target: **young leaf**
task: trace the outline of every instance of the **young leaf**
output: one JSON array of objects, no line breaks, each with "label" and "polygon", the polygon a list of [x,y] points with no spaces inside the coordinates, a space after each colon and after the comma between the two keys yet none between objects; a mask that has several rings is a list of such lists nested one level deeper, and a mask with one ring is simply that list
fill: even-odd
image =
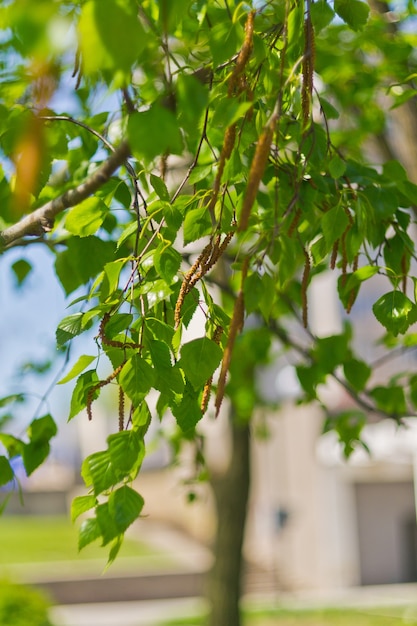
[{"label": "young leaf", "polygon": [[0,456],[0,486],[6,485],[8,483],[12,481],[14,477],[14,473],[8,459],[4,456]]},{"label": "young leaf", "polygon": [[48,441],[57,434],[57,427],[52,417],[48,414],[40,418],[34,419],[28,427],[27,432],[31,442],[39,442]]},{"label": "young leaf", "polygon": [[370,10],[368,4],[360,0],[335,0],[334,5],[336,13],[354,30],[359,30],[363,28],[367,22]]},{"label": "young leaf", "polygon": [[134,466],[140,466],[144,456],[144,444],[135,431],[123,431],[110,435],[107,440],[109,453],[112,465],[116,474],[122,478],[128,475]]},{"label": "young leaf", "polygon": [[83,462],[81,472],[83,479],[87,487],[93,487],[94,493],[96,495],[104,492],[117,483],[117,477],[114,471],[109,450],[100,451],[88,456]]},{"label": "young leaf", "polygon": [[94,234],[101,226],[108,212],[108,209],[104,202],[98,197],[90,197],[71,209],[66,215],[65,224],[66,229],[73,234],[83,238]]},{"label": "young leaf", "polygon": [[222,350],[215,342],[205,337],[193,340],[183,345],[181,349],[181,357],[179,365],[195,389],[202,387],[205,383],[213,374],[220,363],[222,356]]},{"label": "young leaf", "polygon": [[83,548],[101,537],[101,531],[98,523],[96,518],[90,518],[83,521],[80,527],[79,532],[78,545],[78,549],[80,552]]},{"label": "young leaf", "polygon": [[170,196],[168,190],[164,181],[159,177],[153,174],[150,174],[150,182],[158,196],[161,200],[169,202]]},{"label": "young leaf", "polygon": [[332,9],[326,0],[319,0],[313,3],[312,3],[310,8],[313,25],[317,33],[324,28],[330,24],[335,15],[334,11]]},{"label": "young leaf", "polygon": [[71,519],[73,522],[82,514],[96,506],[97,501],[96,497],[92,495],[88,495],[86,496],[78,496],[73,499],[71,505]]},{"label": "young leaf", "polygon": [[81,355],[77,361],[68,373],[63,378],[59,380],[57,384],[64,384],[68,382],[77,376],[98,357],[86,355]]},{"label": "young leaf", "polygon": [[120,374],[119,379],[120,384],[125,393],[132,401],[134,405],[138,405],[154,384],[156,377],[155,372],[151,365],[138,355],[135,355],[127,361]]},{"label": "young leaf", "polygon": [[76,313],[71,315],[64,318],[59,324],[56,331],[56,337],[57,345],[59,348],[65,345],[65,343],[85,330],[82,323],[83,313]]},{"label": "young leaf", "polygon": [[32,270],[32,266],[29,262],[24,259],[20,259],[15,262],[11,266],[16,278],[18,287],[21,287]]},{"label": "young leaf", "polygon": [[127,529],[139,516],[144,505],[144,501],[141,495],[127,485],[125,485],[111,493],[108,503],[109,512],[120,534],[124,533]]},{"label": "young leaf", "polygon": [[399,334],[404,334],[408,329],[410,325],[416,321],[416,306],[406,295],[399,291],[395,290],[382,296],[373,306],[373,312],[378,321],[390,332],[395,336]]},{"label": "young leaf", "polygon": [[362,391],[365,387],[368,380],[371,374],[371,368],[363,361],[353,358],[343,363],[343,367],[345,376],[347,380],[357,392]]},{"label": "young leaf", "polygon": [[[96,385],[99,379],[95,370],[88,370],[88,371],[80,375],[77,381],[71,398],[70,411],[68,422],[86,407],[88,394],[89,390]],[[98,395],[98,390],[93,394],[95,399]]]},{"label": "young leaf", "polygon": [[49,454],[50,446],[48,442],[44,441],[39,441],[37,442],[30,442],[24,445],[22,453],[22,456],[25,469],[28,476],[32,474],[34,470],[38,468],[45,460]]},{"label": "young leaf", "polygon": [[139,159],[145,158],[150,163],[155,157],[166,153],[177,154],[181,154],[183,147],[182,140],[175,115],[170,111],[157,104],[153,104],[148,110],[134,113],[130,117],[128,123],[128,134],[133,152]]}]

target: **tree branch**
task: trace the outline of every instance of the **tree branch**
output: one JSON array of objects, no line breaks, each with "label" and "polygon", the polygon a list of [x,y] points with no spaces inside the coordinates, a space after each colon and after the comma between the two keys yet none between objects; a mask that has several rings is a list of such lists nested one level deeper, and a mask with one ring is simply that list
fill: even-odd
[{"label": "tree branch", "polygon": [[30,214],[22,218],[18,223],[11,226],[0,232],[0,252],[12,246],[17,241],[28,235],[35,236],[39,236],[51,230],[53,225],[54,219],[58,214],[67,208],[75,206],[93,194],[110,179],[112,175],[126,160],[130,155],[130,149],[128,143],[124,140],[101,165],[95,172],[82,183],[76,187],[67,191],[63,194],[35,210]]}]

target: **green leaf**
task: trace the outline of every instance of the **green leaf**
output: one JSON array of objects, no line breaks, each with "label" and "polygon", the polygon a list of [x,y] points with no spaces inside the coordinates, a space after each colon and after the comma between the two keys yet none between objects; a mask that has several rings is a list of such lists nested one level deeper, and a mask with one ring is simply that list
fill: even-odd
[{"label": "green leaf", "polygon": [[82,464],[81,474],[87,487],[93,487],[94,494],[97,495],[104,492],[116,484],[117,484],[118,480],[113,467],[109,450],[105,450],[94,453],[85,459]]},{"label": "green leaf", "polygon": [[71,315],[64,318],[59,324],[57,328],[56,335],[56,339],[58,348],[62,347],[70,340],[74,337],[82,333],[84,329],[82,323],[83,313],[76,313]]},{"label": "green leaf", "polygon": [[27,474],[29,475],[42,464],[49,454],[50,448],[49,440],[53,437],[57,435],[57,428],[53,418],[49,415],[44,416],[33,420],[27,429],[27,433],[29,437],[29,442],[23,445],[22,454],[23,463]]},{"label": "green leaf", "polygon": [[331,373],[337,366],[345,361],[348,353],[348,346],[349,338],[347,334],[342,334],[317,339],[314,353],[318,366],[322,372]]},{"label": "green leaf", "polygon": [[81,238],[77,237],[72,237],[66,244],[66,250],[58,254],[56,260],[55,267],[57,275],[67,295],[71,293],[80,286],[86,284],[90,279],[95,278],[103,268],[106,263],[114,261],[115,245],[112,241],[104,241],[94,236]]},{"label": "green leaf", "polygon": [[139,159],[145,158],[150,163],[155,157],[167,154],[181,154],[183,150],[183,144],[177,121],[175,115],[170,111],[157,104],[153,104],[148,110],[135,113],[130,116],[128,123],[128,135],[133,153]]},{"label": "green leaf", "polygon": [[363,391],[370,376],[372,371],[370,367],[363,361],[353,358],[343,363],[344,374],[347,380],[357,392]]},{"label": "green leaf", "polygon": [[6,449],[10,458],[12,458],[15,456],[21,456],[23,452],[24,442],[17,438],[12,435],[5,433],[0,433],[0,441]]},{"label": "green leaf", "polygon": [[409,380],[410,388],[410,397],[412,404],[413,402],[414,407],[417,407],[417,375],[412,375]]},{"label": "green leaf", "polygon": [[141,495],[127,485],[125,485],[111,493],[108,503],[110,515],[114,521],[119,533],[120,534],[124,533],[127,529],[139,516],[144,505],[144,501]]},{"label": "green leaf", "polygon": [[32,421],[27,430],[27,433],[29,437],[31,442],[41,442],[48,441],[57,434],[57,427],[55,422],[52,417],[48,414],[40,418],[37,418]]},{"label": "green leaf", "polygon": [[96,518],[90,518],[83,521],[81,525],[79,530],[78,545],[78,549],[80,552],[83,548],[101,537],[101,531],[100,527]]},{"label": "green leaf", "polygon": [[300,382],[301,386],[306,393],[308,398],[313,399],[317,398],[316,390],[317,386],[325,382],[326,376],[319,366],[315,365],[310,367],[302,365],[297,365],[296,370],[297,376]]},{"label": "green leaf", "polygon": [[86,496],[78,496],[73,499],[71,505],[71,517],[72,523],[82,514],[91,509],[95,507],[97,503],[96,497],[92,495],[88,495]]},{"label": "green leaf", "polygon": [[150,174],[150,182],[158,196],[161,200],[169,202],[170,196],[168,190],[164,181],[159,177],[153,174]]},{"label": "green leaf", "polygon": [[110,566],[113,563],[117,556],[122,546],[123,542],[123,535],[116,537],[111,548],[109,552],[109,555],[106,567]]},{"label": "green leaf", "polygon": [[327,100],[321,96],[320,97],[320,106],[323,113],[326,119],[330,120],[331,119],[339,119],[340,115],[338,110]]},{"label": "green leaf", "polygon": [[396,211],[399,205],[397,194],[394,188],[389,189],[372,186],[368,186],[363,192],[364,197],[365,196],[372,207],[376,212],[378,217],[382,219],[391,218]]},{"label": "green leaf", "polygon": [[149,347],[151,356],[154,367],[157,374],[157,379],[154,386],[161,392],[171,394],[181,394],[184,388],[184,382],[180,371],[178,365],[172,366],[170,351],[166,343],[156,340],[151,340]]},{"label": "green leaf", "polygon": [[179,404],[173,404],[172,408],[172,412],[179,426],[184,433],[192,432],[197,424],[202,419],[202,412],[200,406],[198,393],[189,382],[185,387],[183,395]]},{"label": "green leaf", "polygon": [[83,73],[92,74],[105,70],[112,73],[111,79],[119,70],[127,82],[130,69],[146,45],[147,36],[139,20],[136,5],[133,0],[90,0],[83,5],[79,25],[79,29],[83,62]]},{"label": "green leaf", "polygon": [[108,209],[104,202],[98,197],[90,197],[71,209],[67,213],[65,221],[65,226],[68,231],[75,235],[82,237],[93,235],[101,226],[108,212]]},{"label": "green leaf", "polygon": [[144,456],[144,446],[143,441],[139,438],[137,432],[128,430],[130,431],[123,431],[110,435],[107,440],[109,453],[114,472],[118,475],[120,479],[126,476],[135,468],[139,468]]},{"label": "green leaf", "polygon": [[181,265],[182,259],[181,254],[171,246],[169,242],[162,242],[155,251],[154,256],[154,262],[156,270],[166,283],[170,285],[174,277],[177,273]]},{"label": "green leaf", "polygon": [[136,354],[127,361],[122,370],[119,377],[119,382],[123,390],[132,401],[135,406],[139,405],[154,384],[156,377],[155,372],[151,365],[138,355]]},{"label": "green leaf", "polygon": [[114,520],[110,513],[109,508],[108,502],[100,504],[96,507],[96,515],[98,524],[100,528],[100,532],[102,539],[102,546],[104,546],[120,535],[120,533]]},{"label": "green leaf", "polygon": [[378,407],[385,412],[393,415],[394,416],[404,416],[407,412],[405,397],[403,388],[398,386],[386,386],[388,387],[378,386],[371,390],[370,394],[375,400]]},{"label": "green leaf", "polygon": [[22,457],[25,469],[28,476],[32,474],[45,460],[48,456],[50,451],[50,444],[46,441],[37,441],[35,442],[30,442],[24,445],[22,453]]},{"label": "green leaf", "polygon": [[316,34],[331,23],[335,15],[334,11],[329,5],[326,0],[319,0],[311,4],[310,11],[311,17]]},{"label": "green leaf", "polygon": [[340,238],[349,226],[349,219],[344,209],[340,204],[325,213],[324,214],[321,221],[322,230],[327,244],[330,248],[334,244],[336,240]]},{"label": "green leaf", "polygon": [[[88,371],[80,375],[77,381],[71,397],[70,412],[68,419],[68,422],[86,407],[88,394],[89,390],[97,384],[99,380],[95,370],[88,370]],[[98,397],[99,390],[94,392],[93,399]]]},{"label": "green leaf", "polygon": [[342,177],[346,170],[346,165],[345,161],[335,154],[329,162],[329,171],[332,177],[336,179]]},{"label": "green leaf", "polygon": [[0,407],[4,407],[15,402],[19,403],[23,403],[25,401],[25,397],[24,394],[11,394],[1,398],[0,399]]},{"label": "green leaf", "polygon": [[200,208],[194,209],[187,212],[184,220],[183,229],[184,245],[197,240],[206,235],[210,234],[212,227],[211,218],[206,206],[201,206]]},{"label": "green leaf", "polygon": [[411,324],[415,322],[416,312],[416,306],[406,295],[399,291],[395,290],[382,296],[373,306],[373,312],[378,321],[390,332],[395,336],[399,334],[403,334],[407,331]]},{"label": "green leaf", "polygon": [[24,259],[20,259],[15,262],[11,266],[16,278],[18,287],[22,286],[26,279],[33,269],[30,263]]},{"label": "green leaf", "polygon": [[334,8],[337,14],[354,30],[359,30],[363,28],[367,22],[370,10],[368,5],[360,0],[335,0],[334,4]]},{"label": "green leaf", "polygon": [[108,339],[112,339],[122,332],[129,328],[131,326],[133,319],[133,315],[130,313],[117,313],[112,315],[110,319],[105,326],[105,335]]},{"label": "green leaf", "polygon": [[12,481],[14,477],[14,473],[12,468],[8,460],[5,456],[0,456],[0,486],[6,485],[8,483]]},{"label": "green leaf", "polygon": [[261,275],[257,273],[252,273],[246,279],[244,285],[244,294],[245,306],[247,314],[257,311],[260,311],[267,321],[272,309],[275,298],[275,283],[273,279],[269,274],[265,273]]},{"label": "green leaf", "polygon": [[344,449],[344,454],[347,459],[350,456],[358,443],[367,449],[365,444],[361,439],[362,432],[367,420],[365,415],[361,411],[353,410],[348,410],[336,415],[326,421],[324,432],[327,432],[333,429],[338,434],[339,440],[342,444]]},{"label": "green leaf", "polygon": [[183,345],[181,349],[181,358],[178,364],[183,370],[188,379],[195,389],[201,388],[213,374],[220,363],[222,356],[222,350],[216,343],[206,337],[202,337],[191,341]]},{"label": "green leaf", "polygon": [[68,373],[63,378],[59,380],[57,384],[64,384],[76,377],[98,357],[86,355],[81,355],[77,361]]}]

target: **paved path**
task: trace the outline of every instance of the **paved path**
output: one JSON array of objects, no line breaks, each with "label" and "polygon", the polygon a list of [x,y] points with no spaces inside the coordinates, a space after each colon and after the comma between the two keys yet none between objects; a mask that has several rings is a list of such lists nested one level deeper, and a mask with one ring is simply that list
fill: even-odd
[{"label": "paved path", "polygon": [[[170,619],[189,617],[204,611],[205,603],[202,598],[182,598],[167,600],[115,603],[88,604],[54,607],[51,615],[56,626],[134,626],[157,626]],[[405,584],[403,585],[385,585],[316,592],[279,593],[274,596],[270,594],[265,596],[247,597],[245,602],[252,606],[266,607],[299,608],[335,607],[363,608],[407,606],[413,607],[413,616],[417,615],[417,584]]]},{"label": "paved path", "polygon": [[194,615],[204,610],[204,600],[193,598],[191,599],[184,599],[149,601],[121,603],[108,603],[61,606],[54,607],[50,614],[55,626],[158,626],[165,620],[177,618],[182,618]]}]

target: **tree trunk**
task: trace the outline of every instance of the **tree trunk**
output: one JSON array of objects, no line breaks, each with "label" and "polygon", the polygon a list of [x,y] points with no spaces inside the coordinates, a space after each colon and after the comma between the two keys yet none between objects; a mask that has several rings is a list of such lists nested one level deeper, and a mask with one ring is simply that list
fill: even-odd
[{"label": "tree trunk", "polygon": [[215,478],[212,484],[216,502],[218,520],[216,538],[214,549],[214,565],[209,575],[208,584],[208,598],[210,606],[209,626],[240,626],[240,611],[239,604],[241,595],[242,573],[242,553],[250,479],[250,429],[247,423],[238,423],[234,416],[231,420],[232,444],[230,464],[224,474]]}]

